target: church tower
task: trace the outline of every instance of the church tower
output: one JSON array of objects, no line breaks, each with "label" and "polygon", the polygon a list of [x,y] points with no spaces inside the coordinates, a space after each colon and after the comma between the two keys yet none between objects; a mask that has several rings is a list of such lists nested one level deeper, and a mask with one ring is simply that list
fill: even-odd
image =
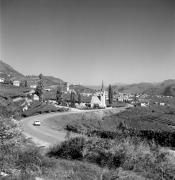
[{"label": "church tower", "polygon": [[101,96],[101,101],[102,107],[106,107],[106,101],[105,94],[104,83],[102,79],[102,83]]},{"label": "church tower", "polygon": [[102,84],[101,91],[104,91],[104,84],[102,79]]}]

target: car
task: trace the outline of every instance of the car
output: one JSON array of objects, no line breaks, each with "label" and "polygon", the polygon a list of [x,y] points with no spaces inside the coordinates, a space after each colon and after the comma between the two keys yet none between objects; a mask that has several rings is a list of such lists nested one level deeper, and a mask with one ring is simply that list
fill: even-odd
[{"label": "car", "polygon": [[40,126],[41,124],[39,120],[35,120],[37,121],[34,121],[33,125],[36,126]]}]

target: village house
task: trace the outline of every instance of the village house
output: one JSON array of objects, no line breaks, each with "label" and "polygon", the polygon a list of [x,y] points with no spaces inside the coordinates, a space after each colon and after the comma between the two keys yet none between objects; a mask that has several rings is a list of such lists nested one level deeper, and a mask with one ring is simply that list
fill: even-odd
[{"label": "village house", "polygon": [[18,86],[19,88],[20,85],[20,81],[18,80],[14,80],[13,83],[14,86]]},{"label": "village house", "polygon": [[37,85],[30,85],[30,88],[35,89],[36,89]]},{"label": "village house", "polygon": [[160,102],[160,106],[165,106],[165,103],[164,102]]},{"label": "village house", "polygon": [[5,79],[1,77],[0,78],[0,83],[4,83]]},{"label": "village house", "polygon": [[35,94],[33,96],[33,100],[35,101],[39,101],[39,96]]}]

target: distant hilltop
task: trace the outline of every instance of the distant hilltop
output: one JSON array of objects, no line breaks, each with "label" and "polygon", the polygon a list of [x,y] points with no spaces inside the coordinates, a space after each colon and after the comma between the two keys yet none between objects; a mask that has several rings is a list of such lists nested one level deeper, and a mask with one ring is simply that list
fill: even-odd
[{"label": "distant hilltop", "polygon": [[159,83],[141,83],[125,85],[115,85],[113,86],[114,90],[119,92],[126,93],[130,93],[134,94],[139,93],[143,93],[153,95],[158,95],[171,96],[175,96],[175,79],[170,79]]},{"label": "distant hilltop", "polygon": [[0,61],[0,77],[5,77],[3,78],[9,77],[10,78],[14,78],[14,77],[20,80],[25,78],[25,76],[17,71],[9,65],[5,63],[1,60]]},{"label": "distant hilltop", "polygon": [[[36,75],[28,75],[26,76],[22,74],[17,71],[11,66],[7,64],[1,60],[0,61],[0,78],[13,80],[22,81],[27,80],[28,86],[36,86],[39,80],[39,77]],[[59,85],[65,85],[67,82],[59,78],[51,76],[43,76],[43,79],[44,85],[47,89],[47,87],[51,87],[55,88]],[[70,86],[71,88],[77,90],[75,91],[86,92],[93,92],[93,90],[92,89],[85,86],[80,85],[76,85],[70,84]]]}]

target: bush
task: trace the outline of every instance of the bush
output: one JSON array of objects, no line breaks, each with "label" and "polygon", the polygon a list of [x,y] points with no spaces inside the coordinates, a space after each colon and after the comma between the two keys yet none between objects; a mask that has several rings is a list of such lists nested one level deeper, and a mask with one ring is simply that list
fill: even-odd
[{"label": "bush", "polygon": [[16,161],[16,165],[18,168],[19,169],[25,174],[32,174],[36,172],[39,173],[41,173],[41,169],[42,161],[41,163],[42,158],[41,153],[40,153],[38,148],[32,147],[28,148],[24,149],[26,150],[22,150],[18,152],[18,157]]},{"label": "bush", "polygon": [[72,138],[69,140],[63,142],[59,145],[52,148],[51,149],[48,154],[50,156],[48,157],[56,156],[54,157],[59,157],[69,159],[82,159],[83,157],[83,148],[85,144],[85,139],[82,137],[75,137],[77,138]]}]

